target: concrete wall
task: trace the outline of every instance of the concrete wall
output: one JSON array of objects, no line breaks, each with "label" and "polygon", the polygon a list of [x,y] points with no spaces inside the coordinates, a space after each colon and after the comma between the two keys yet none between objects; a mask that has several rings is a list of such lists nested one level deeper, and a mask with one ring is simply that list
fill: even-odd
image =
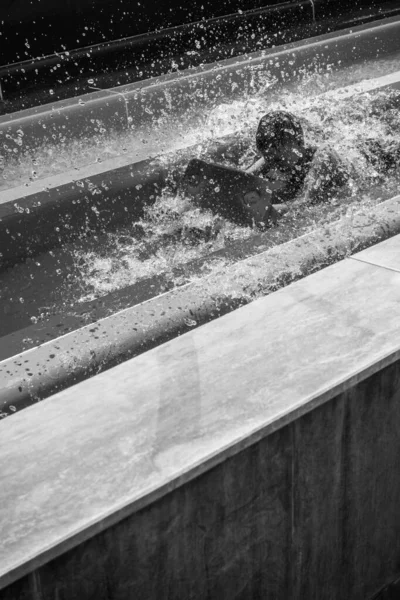
[{"label": "concrete wall", "polygon": [[232,457],[213,469],[165,496],[146,508],[56,559],[0,592],[1,600],[65,599],[72,600],[188,599],[339,600],[367,600],[383,584],[396,576],[400,569],[400,438],[400,365],[397,361],[330,401]]}]

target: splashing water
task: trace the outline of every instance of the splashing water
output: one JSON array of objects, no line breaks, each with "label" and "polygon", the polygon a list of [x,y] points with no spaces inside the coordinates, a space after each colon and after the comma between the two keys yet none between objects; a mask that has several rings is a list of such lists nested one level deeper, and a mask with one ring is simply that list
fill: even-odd
[{"label": "splashing water", "polygon": [[[207,211],[195,207],[188,199],[165,190],[152,206],[147,207],[144,217],[136,224],[127,226],[116,233],[106,233],[101,255],[97,248],[90,251],[75,251],[75,259],[79,261],[82,280],[86,287],[81,299],[88,300],[163,272],[174,280],[173,269],[227,247],[232,240],[247,240],[257,234],[248,227],[240,227]],[[394,170],[383,179],[381,172],[368,163],[366,157],[366,141],[377,140],[387,146],[400,141],[400,117],[397,109],[390,109],[391,99],[399,97],[395,91],[383,91],[373,94],[365,94],[352,101],[332,98],[327,102],[319,101],[305,108],[307,98],[297,96],[291,98],[290,109],[301,116],[307,143],[314,146],[329,143],[348,165],[351,173],[345,196],[333,198],[329,203],[312,207],[304,204],[302,194],[293,203],[290,211],[277,228],[267,233],[271,243],[279,243],[314,228],[323,223],[340,218],[353,205],[374,204],[379,196],[377,191],[368,193],[375,184],[381,190],[383,183],[388,191],[398,180],[398,174]],[[255,158],[253,136],[258,117],[263,114],[262,101],[258,98],[250,102],[225,105],[212,112],[208,119],[208,128],[216,135],[229,132],[238,122],[242,124],[241,141],[247,149],[242,156],[224,160],[227,165],[243,167],[249,166]],[[198,155],[213,161],[212,143],[202,145],[198,150]],[[269,108],[278,109],[283,103],[273,103]]]},{"label": "splashing water", "polygon": [[116,232],[107,233],[102,240],[102,252],[98,251],[98,245],[89,251],[73,249],[72,253],[80,271],[81,281],[85,282],[80,301],[86,301],[159,274],[163,273],[175,280],[175,284],[179,284],[179,279],[173,273],[175,268],[223,248],[228,240],[247,239],[253,234],[250,228],[237,226],[207,211],[192,207],[187,199],[165,191],[152,206],[146,208],[144,217],[134,225],[121,228]]},{"label": "splashing water", "polygon": [[[366,141],[379,141],[387,147],[400,140],[400,111],[391,104],[399,92],[389,90],[365,94],[345,100],[334,94],[328,98],[318,97],[317,93],[360,81],[362,71],[360,65],[335,74],[319,73],[304,77],[297,86],[277,91],[266,99],[259,93],[216,106],[202,117],[201,125],[188,130],[185,135],[197,144],[192,155],[212,161],[217,159],[214,140],[234,133],[233,151],[221,161],[228,165],[246,169],[258,157],[255,149],[254,138],[258,120],[267,110],[288,110],[298,115],[302,121],[307,144],[318,146],[328,143],[351,168],[351,177],[344,197],[339,195],[326,204],[315,206],[304,205],[302,194],[293,202],[290,211],[279,223],[278,227],[268,230],[259,244],[252,249],[251,244],[259,234],[248,227],[241,227],[195,206],[186,198],[166,189],[153,205],[147,207],[141,221],[126,224],[117,231],[104,232],[87,240],[82,240],[53,251],[58,268],[68,263],[68,273],[55,297],[55,304],[70,305],[91,300],[162,273],[174,285],[180,285],[200,276],[191,272],[189,266],[193,261],[207,259],[207,266],[200,272],[207,273],[222,269],[234,260],[227,251],[236,244],[248,249],[241,256],[264,250],[308,232],[325,223],[334,221],[360,205],[368,207],[395,193],[400,179],[399,169],[386,173],[368,163],[366,157]],[[123,145],[131,151],[137,141],[129,141],[133,135],[128,132],[123,140],[108,137],[101,156],[119,152]],[[10,276],[16,286],[23,280],[25,265],[20,265]],[[71,157],[66,152],[53,159],[61,161],[65,170]],[[47,305],[38,312],[40,318],[59,309]],[[369,77],[383,74],[382,64],[374,64]],[[37,155],[33,169],[41,176],[43,165]],[[82,149],[77,142],[74,152],[76,161]],[[173,124],[166,122],[166,137]],[[97,151],[103,138],[99,135]],[[394,62],[389,62],[394,71]]]}]

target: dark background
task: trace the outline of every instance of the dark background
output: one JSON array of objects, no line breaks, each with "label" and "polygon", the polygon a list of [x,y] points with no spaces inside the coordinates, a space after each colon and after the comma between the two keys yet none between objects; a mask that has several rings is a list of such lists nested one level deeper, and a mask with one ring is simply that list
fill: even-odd
[{"label": "dark background", "polygon": [[0,8],[0,19],[2,23],[1,64],[20,61],[55,52],[100,43],[105,41],[127,37],[182,24],[255,8],[267,5],[278,4],[277,0],[125,0],[2,0]]},{"label": "dark background", "polygon": [[[298,2],[279,2],[275,0],[0,0],[0,66],[42,56],[135,35],[206,19],[273,5],[292,5]],[[368,6],[375,8],[385,3],[379,0],[368,1],[360,0],[345,1],[339,0],[315,0],[316,9],[322,18],[324,11],[335,13],[352,10]]]}]

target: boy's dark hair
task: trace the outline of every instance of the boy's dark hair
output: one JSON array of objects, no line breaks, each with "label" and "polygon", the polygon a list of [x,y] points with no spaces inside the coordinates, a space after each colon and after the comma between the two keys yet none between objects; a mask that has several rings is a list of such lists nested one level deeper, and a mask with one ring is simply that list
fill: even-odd
[{"label": "boy's dark hair", "polygon": [[264,153],[268,148],[273,147],[279,144],[295,142],[304,147],[304,135],[300,122],[295,116],[290,113],[282,111],[275,111],[266,114],[261,119],[259,123],[256,135],[256,145],[259,152]]}]

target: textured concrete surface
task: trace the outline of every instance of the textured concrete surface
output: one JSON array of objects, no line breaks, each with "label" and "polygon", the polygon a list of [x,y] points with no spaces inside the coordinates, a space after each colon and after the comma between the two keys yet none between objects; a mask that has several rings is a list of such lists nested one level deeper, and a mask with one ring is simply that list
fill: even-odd
[{"label": "textured concrete surface", "polygon": [[381,243],[355,254],[352,258],[367,263],[400,272],[400,236],[395,236]]},{"label": "textured concrete surface", "polygon": [[[192,599],[241,600],[335,600],[339,598],[366,600],[397,574],[400,555],[400,479],[395,476],[400,466],[400,440],[398,433],[400,414],[400,365],[397,361],[312,411],[223,461],[211,469],[98,534],[82,543],[0,591],[0,600],[46,600],[64,598],[71,600]],[[85,469],[86,455],[77,458],[70,455],[69,470],[81,475],[80,488],[96,509],[118,484],[111,469],[100,461],[92,475],[97,481],[91,490]],[[18,499],[22,527],[29,528],[26,516],[43,523],[45,514],[58,500],[44,478],[37,482],[34,494]],[[130,479],[124,484],[135,488],[135,480],[128,464],[133,462],[126,436],[119,441],[125,450],[119,470]],[[72,489],[69,508],[76,518],[82,517],[82,502],[74,505]],[[169,466],[189,449],[175,446],[174,456],[168,456]],[[157,468],[157,453],[155,449],[154,458],[147,461],[148,471]],[[68,492],[68,475],[64,469],[64,499]],[[60,512],[57,528],[69,514]],[[43,526],[43,543],[47,537]],[[187,438],[195,433],[188,429]]]}]

